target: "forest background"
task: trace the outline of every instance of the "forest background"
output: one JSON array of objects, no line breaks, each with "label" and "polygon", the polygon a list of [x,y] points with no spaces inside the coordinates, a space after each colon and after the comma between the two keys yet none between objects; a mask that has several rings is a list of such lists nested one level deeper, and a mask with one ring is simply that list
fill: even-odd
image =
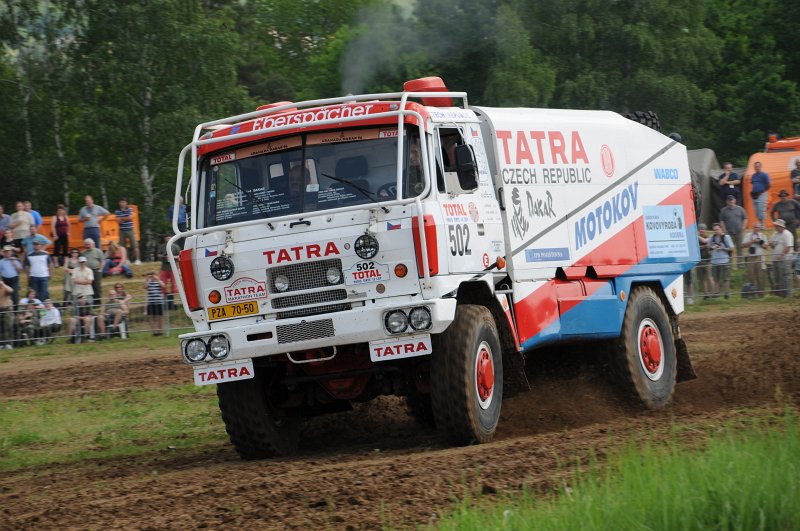
[{"label": "forest background", "polygon": [[190,140],[194,127],[203,121],[246,112],[263,103],[399,90],[405,80],[439,74],[450,89],[467,91],[472,105],[657,111],[664,132],[678,131],[689,148],[711,147],[721,159],[743,165],[751,153],[762,149],[768,133],[800,136],[800,55],[797,44],[800,3],[771,0],[423,0],[5,0],[0,7],[0,155],[4,168],[0,176],[0,201],[10,213],[16,200],[30,200],[43,215],[54,213],[56,204],[63,203],[75,214],[87,193],[112,211],[121,195],[139,205],[146,256],[152,256],[157,234],[169,230],[165,211],[172,200],[179,152]]}]

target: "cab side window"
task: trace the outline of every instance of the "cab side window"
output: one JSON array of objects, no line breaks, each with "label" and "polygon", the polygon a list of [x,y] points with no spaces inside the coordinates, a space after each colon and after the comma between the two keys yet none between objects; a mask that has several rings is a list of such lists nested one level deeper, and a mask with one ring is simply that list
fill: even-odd
[{"label": "cab side window", "polygon": [[464,193],[459,184],[456,169],[455,147],[466,143],[462,132],[459,128],[440,128],[437,137],[437,146],[436,153],[437,163],[436,167],[437,187],[440,192],[447,193]]}]

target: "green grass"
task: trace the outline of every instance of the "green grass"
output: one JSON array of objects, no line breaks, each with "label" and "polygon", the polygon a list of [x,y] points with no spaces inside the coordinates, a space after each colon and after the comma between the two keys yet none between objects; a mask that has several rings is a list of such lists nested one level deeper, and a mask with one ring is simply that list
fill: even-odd
[{"label": "green grass", "polygon": [[148,332],[132,332],[127,340],[117,338],[103,341],[82,343],[77,345],[61,340],[54,343],[38,346],[28,346],[11,350],[0,350],[0,364],[9,362],[52,357],[72,357],[80,355],[103,353],[110,353],[123,355],[127,352],[137,352],[161,350],[167,348],[174,348],[176,359],[180,359],[178,335],[188,330],[173,331],[171,337],[161,336],[154,337]]},{"label": "green grass", "polygon": [[92,458],[140,455],[146,453],[190,447],[201,447],[213,442],[224,442],[225,431],[219,416],[213,387],[182,386],[148,390],[105,392],[81,396],[23,400],[8,400],[0,402],[0,472],[38,465],[71,462]]},{"label": "green grass", "polygon": [[538,497],[529,492],[505,501],[489,503],[466,500],[438,524],[441,529],[475,530],[494,529],[616,530],[635,529],[661,530],[698,529],[752,530],[757,529],[800,529],[800,426],[795,412],[788,410],[783,416],[738,421],[715,434],[702,450],[691,451],[674,441],[664,444],[647,443],[641,448],[627,448],[610,458],[606,467],[595,466],[556,493]]}]

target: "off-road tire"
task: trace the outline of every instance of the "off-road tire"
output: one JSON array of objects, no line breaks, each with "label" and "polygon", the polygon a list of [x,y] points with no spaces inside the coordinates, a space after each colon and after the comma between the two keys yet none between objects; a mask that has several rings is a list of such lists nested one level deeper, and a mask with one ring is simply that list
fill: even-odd
[{"label": "off-road tire", "polygon": [[432,407],[430,394],[415,393],[405,397],[406,407],[407,414],[417,422],[421,426],[427,428],[435,428],[436,426]]},{"label": "off-road tire", "polygon": [[[456,445],[464,445],[487,442],[492,439],[500,417],[503,389],[502,353],[496,325],[490,311],[481,305],[457,305],[455,319],[445,332],[434,337],[433,352],[431,360],[431,400],[436,426],[449,443]],[[487,398],[481,399],[478,383],[478,362],[480,357],[486,358],[481,349],[488,350],[490,365],[493,370],[493,385]]]},{"label": "off-road tire", "polygon": [[660,132],[661,128],[660,121],[655,111],[636,111],[622,114],[624,117]]},{"label": "off-road tire", "polygon": [[[675,387],[677,368],[675,344],[669,318],[662,301],[650,287],[640,286],[631,291],[624,318],[621,336],[613,342],[612,354],[614,366],[618,381],[626,395],[632,400],[652,409],[661,408],[669,402]],[[660,362],[654,365],[651,353],[657,346],[660,352]]]},{"label": "off-road tire", "polygon": [[240,457],[246,460],[260,459],[291,454],[298,445],[301,422],[300,418],[270,404],[268,397],[268,378],[263,369],[256,368],[255,378],[216,385],[219,407],[230,439]]}]

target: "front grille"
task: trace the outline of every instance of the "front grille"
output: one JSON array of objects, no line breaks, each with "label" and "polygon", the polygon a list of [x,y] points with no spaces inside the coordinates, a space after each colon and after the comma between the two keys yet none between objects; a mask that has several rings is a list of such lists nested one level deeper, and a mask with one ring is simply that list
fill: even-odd
[{"label": "front grille", "polygon": [[272,306],[276,309],[282,309],[299,306],[305,306],[343,300],[347,300],[347,292],[343,289],[334,289],[336,290],[320,291],[297,295],[280,297],[272,299]]},{"label": "front grille", "polygon": [[335,334],[333,323],[331,319],[319,320],[288,325],[278,325],[276,328],[278,343],[281,344],[318,339],[329,337],[333,337]]},{"label": "front grille", "polygon": [[341,259],[330,259],[275,267],[267,270],[268,282],[272,293],[278,293],[274,285],[274,279],[279,275],[283,275],[287,277],[289,282],[288,292],[319,288],[342,284],[345,280],[342,274],[340,280],[337,284],[330,284],[326,277],[326,273],[329,268],[336,267],[341,274],[342,270]]},{"label": "front grille", "polygon": [[283,319],[324,314],[348,310],[352,309],[351,303],[346,303],[342,304],[336,304],[284,311],[277,314],[277,319]]}]

